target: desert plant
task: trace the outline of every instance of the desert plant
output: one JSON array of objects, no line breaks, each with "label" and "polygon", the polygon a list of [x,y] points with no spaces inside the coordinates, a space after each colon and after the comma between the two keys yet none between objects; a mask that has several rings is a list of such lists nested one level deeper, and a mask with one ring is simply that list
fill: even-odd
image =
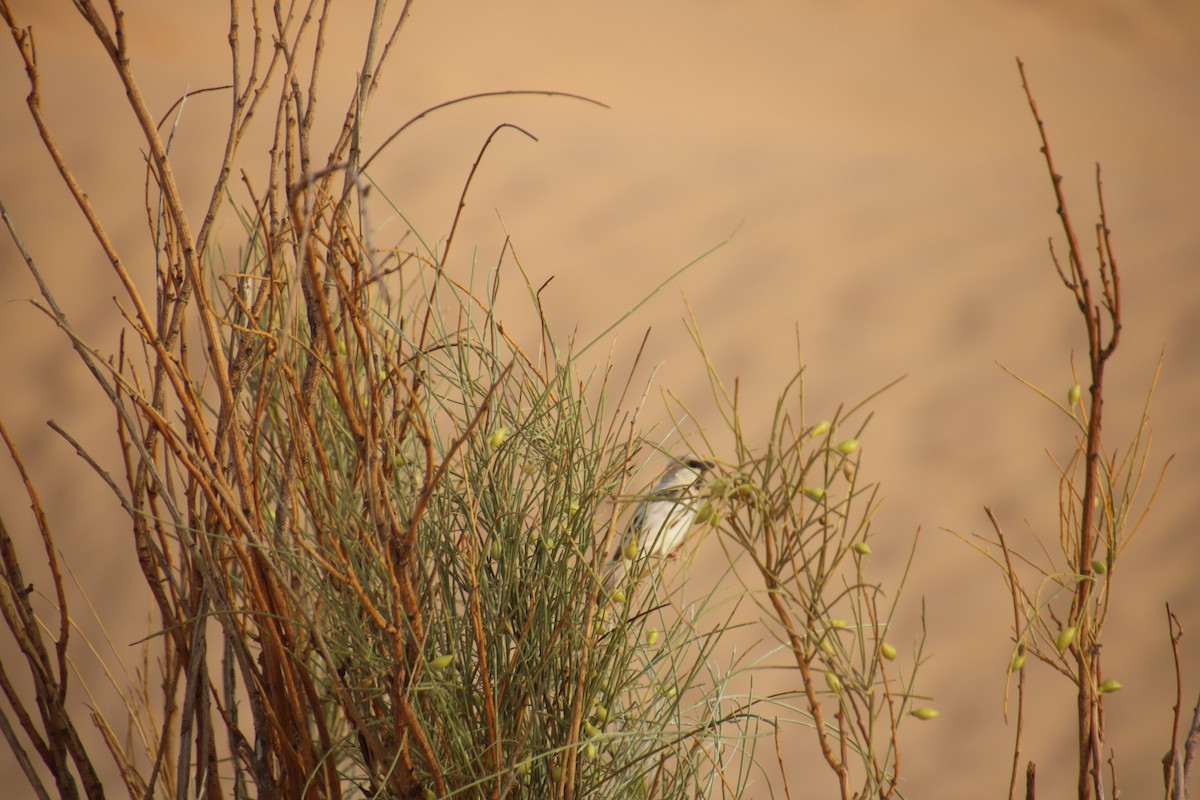
[{"label": "desert plant", "polygon": [[[113,407],[123,460],[118,478],[79,447],[130,517],[132,546],[160,620],[144,661],[158,665],[161,695],[131,694],[126,721],[92,716],[131,796],[286,796],[688,796],[740,792],[746,711],[721,694],[725,676],[710,665],[721,625],[702,631],[648,562],[636,570],[640,591],[620,603],[601,595],[601,567],[641,479],[633,465],[654,463],[654,444],[637,433],[635,404],[608,384],[611,368],[580,374],[570,348],[557,342],[541,317],[538,292],[525,280],[535,332],[530,356],[492,313],[505,274],[524,275],[507,245],[486,277],[455,278],[447,267],[465,197],[489,144],[510,125],[499,125],[482,144],[445,239],[433,245],[409,228],[391,248],[377,247],[368,217],[374,207],[403,222],[402,208],[371,182],[360,139],[361,121],[408,13],[407,3],[388,19],[381,1],[365,34],[363,69],[330,156],[320,165],[312,152],[314,88],[329,17],[280,3],[230,12],[232,115],[209,205],[198,229],[185,212],[172,176],[171,140],[185,97],[158,121],[146,106],[129,65],[122,8],[112,2],[110,20],[89,2],[76,4],[114,64],[148,147],[146,204],[157,271],[154,302],[146,302],[44,122],[34,36],[3,1],[0,5],[32,86],[28,105],[44,142],[124,286],[131,315],[112,359],[77,336],[33,258],[13,232],[51,319],[64,331]],[[53,533],[30,486],[55,590],[58,635],[49,643],[23,585],[16,543],[0,528],[3,561],[10,572],[1,607],[37,685],[36,713],[0,670],[24,742],[5,716],[9,743],[39,796],[48,794],[29,746],[64,796],[103,794],[96,758],[66,706],[72,628]],[[274,132],[265,174],[236,201],[229,182],[250,124],[274,86]],[[213,245],[215,220],[230,213],[241,222],[245,242],[234,259]],[[254,33],[249,66],[242,62],[246,22]],[[279,47],[264,47],[264,20]],[[117,732],[127,724],[138,736],[126,743]],[[199,330],[201,357],[189,339]]]},{"label": "desert plant", "polygon": [[828,419],[812,420],[805,405],[803,360],[779,391],[765,437],[747,434],[738,389],[729,390],[706,354],[695,318],[689,324],[710,380],[714,400],[724,424],[703,433],[706,447],[714,447],[709,437],[727,436],[736,468],[713,483],[709,508],[701,514],[720,529],[732,564],[747,563],[741,579],[798,678],[798,688],[771,701],[787,704],[786,719],[809,727],[842,797],[894,797],[899,794],[901,727],[907,715],[926,721],[939,715],[915,690],[915,680],[924,658],[924,631],[911,646],[911,660],[896,661],[900,651],[887,637],[906,585],[907,565],[897,585],[890,588],[868,577],[872,518],[878,507],[879,484],[861,480],[860,465],[870,403],[889,386],[849,408],[841,407]]},{"label": "desert plant", "polygon": [[[1064,262],[1050,241],[1050,257],[1061,283],[1071,293],[1086,330],[1086,371],[1081,379],[1072,360],[1072,385],[1063,392],[1046,392],[1010,371],[1023,385],[1040,395],[1070,420],[1075,432],[1074,448],[1064,463],[1054,462],[1059,475],[1057,548],[1037,539],[1040,556],[1014,546],[993,510],[984,508],[995,535],[967,538],[1002,571],[1009,589],[1013,612],[1013,648],[1008,662],[1005,696],[1014,677],[1017,683],[1015,734],[1009,796],[1016,797],[1021,771],[1023,735],[1026,718],[1024,695],[1028,655],[1059,673],[1073,685],[1076,695],[1077,796],[1081,799],[1119,795],[1112,752],[1106,752],[1104,698],[1123,687],[1119,679],[1103,674],[1101,641],[1119,575],[1119,557],[1137,534],[1152,506],[1170,460],[1165,461],[1146,497],[1145,482],[1149,465],[1149,405],[1161,366],[1160,360],[1132,439],[1122,448],[1113,448],[1104,441],[1102,424],[1106,368],[1118,346],[1122,329],[1121,281],[1105,207],[1099,164],[1094,174],[1100,214],[1095,229],[1096,266],[1089,266],[1072,221],[1063,187],[1063,177],[1056,170],[1045,126],[1027,79],[1023,62],[1017,62],[1025,96],[1038,129],[1042,154],[1051,179],[1067,250]],[[1172,773],[1182,768],[1173,736],[1172,753],[1166,761],[1168,797],[1181,797],[1173,783],[1186,784],[1186,775]],[[1030,760],[1025,767],[1026,796],[1032,798],[1036,790],[1036,764]],[[1175,729],[1179,726],[1177,703]]]}]

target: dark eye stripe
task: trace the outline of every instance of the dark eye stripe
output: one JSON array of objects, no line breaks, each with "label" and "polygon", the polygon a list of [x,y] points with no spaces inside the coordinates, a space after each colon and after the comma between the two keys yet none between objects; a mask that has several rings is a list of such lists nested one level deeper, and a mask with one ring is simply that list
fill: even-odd
[{"label": "dark eye stripe", "polygon": [[710,461],[698,459],[690,459],[685,462],[686,466],[692,469],[700,472],[704,472],[712,468],[716,465]]}]

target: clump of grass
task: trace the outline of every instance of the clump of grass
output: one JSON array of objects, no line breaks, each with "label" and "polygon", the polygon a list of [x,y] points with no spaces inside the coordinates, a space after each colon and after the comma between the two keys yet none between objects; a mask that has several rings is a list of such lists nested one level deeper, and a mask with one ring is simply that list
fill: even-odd
[{"label": "clump of grass", "polygon": [[[115,410],[124,471],[118,478],[85,454],[129,514],[132,547],[159,616],[160,630],[146,641],[146,662],[158,665],[161,696],[138,693],[124,722],[92,717],[131,795],[664,797],[740,793],[745,713],[721,694],[725,677],[709,663],[721,626],[703,632],[646,564],[638,592],[616,606],[601,596],[602,568],[640,482],[630,466],[654,446],[637,432],[636,411],[609,383],[611,368],[584,374],[542,320],[538,294],[526,281],[535,340],[523,349],[493,313],[503,275],[520,269],[507,245],[486,278],[456,279],[448,265],[459,217],[436,247],[411,230],[389,249],[372,242],[370,185],[359,139],[362,117],[407,15],[407,4],[387,22],[382,2],[366,33],[362,76],[331,154],[321,167],[311,151],[313,93],[328,16],[298,16],[286,5],[235,10],[231,21],[233,117],[210,205],[198,230],[186,215],[171,174],[170,132],[148,112],[130,70],[120,3],[109,21],[91,3],[78,6],[112,59],[148,146],[147,200],[158,268],[154,302],[146,303],[44,123],[33,35],[0,5],[28,71],[31,110],[47,147],[125,286],[130,314],[118,352],[109,360],[76,336],[29,252],[22,249],[52,319],[65,331]],[[43,715],[40,731],[22,698],[8,694],[29,743],[63,796],[103,792],[94,757],[66,709],[67,647],[72,627],[50,529],[39,515],[58,600],[59,639],[49,648],[25,594],[6,592],[6,621],[31,661]],[[267,172],[236,201],[229,182],[245,132],[275,85],[274,136]],[[210,244],[214,221],[231,207],[245,230],[245,245],[231,264]],[[9,737],[32,786],[45,795],[42,774],[17,739]],[[4,532],[4,563],[18,576],[19,559]],[[465,201],[472,177],[502,125],[486,139],[463,190]],[[273,22],[277,49],[264,49],[263,21]],[[117,732],[127,724],[142,735],[125,744]]]}]

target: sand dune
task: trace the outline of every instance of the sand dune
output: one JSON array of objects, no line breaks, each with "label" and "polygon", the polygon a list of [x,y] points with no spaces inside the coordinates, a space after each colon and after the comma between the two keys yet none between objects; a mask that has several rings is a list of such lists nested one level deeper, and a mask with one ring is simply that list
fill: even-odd
[{"label": "sand dune", "polygon": [[[904,623],[915,629],[919,593],[927,597],[930,660],[919,681],[944,714],[911,732],[904,767],[908,797],[1000,796],[1007,783],[1012,732],[1000,714],[1010,610],[1002,582],[984,560],[942,529],[984,532],[989,504],[1016,538],[1037,529],[1055,542],[1056,477],[1045,453],[1068,454],[1071,430],[1049,407],[1002,372],[997,361],[1055,392],[1071,385],[1069,355],[1083,348],[1082,328],[1046,254],[1046,238],[1059,235],[1051,191],[1013,58],[1025,59],[1079,226],[1089,232],[1095,212],[1094,163],[1102,162],[1107,204],[1126,292],[1124,341],[1111,369],[1107,418],[1114,444],[1131,433],[1161,350],[1166,362],[1152,410],[1155,463],[1176,454],[1160,504],[1122,560],[1117,606],[1106,637],[1106,668],[1129,688],[1108,703],[1108,730],[1126,797],[1157,794],[1175,690],[1162,604],[1170,602],[1188,629],[1185,704],[1200,688],[1200,592],[1196,591],[1200,396],[1200,57],[1200,13],[1186,2],[1083,2],[743,3],[474,4],[459,1],[419,4],[367,128],[373,142],[427,105],[471,92],[515,88],[557,89],[604,100],[610,111],[563,99],[513,98],[465,105],[424,121],[381,156],[374,177],[433,238],[444,236],[463,180],[484,138],[499,121],[518,124],[541,139],[500,136],[472,189],[455,267],[467,275],[472,246],[490,267],[507,230],[532,276],[553,281],[543,297],[554,328],[587,342],[671,272],[736,232],[730,241],[642,308],[620,335],[616,356],[627,359],[647,326],[657,383],[685,399],[704,425],[716,415],[682,320],[690,302],[718,368],[740,380],[750,413],[767,414],[802,342],[810,408],[820,417],[903,374],[907,379],[880,399],[864,448],[866,474],[884,485],[874,560],[891,576],[918,527],[923,530]],[[129,567],[129,538],[114,499],[43,422],[54,419],[111,457],[111,413],[61,335],[27,302],[37,292],[7,236],[0,236],[0,413],[28,461],[68,556],[116,643],[133,642],[150,629],[146,599],[119,576]],[[144,286],[153,270],[146,238],[136,130],[102,54],[68,3],[17,1],[19,16],[36,28],[47,112],[79,177]],[[0,46],[0,195],[83,336],[105,349],[116,347],[112,298],[120,290],[59,181],[23,106],[28,84],[13,46]],[[218,13],[144,1],[129,3],[135,66],[152,109],[162,113],[180,92],[221,82],[228,52]],[[1045,796],[1066,796],[1073,783],[1071,698],[1065,681],[1043,670],[1034,674],[1041,715],[1025,739]],[[226,100],[215,93],[190,100],[173,147],[191,208],[204,204]],[[322,99],[331,118],[342,108],[359,55],[350,22],[334,30]],[[834,787],[803,730],[787,738],[793,796],[832,796]],[[19,482],[7,461],[0,468],[0,511],[19,539],[35,536]],[[716,570],[719,547],[699,553],[696,581]],[[12,786],[17,766],[4,750],[0,770]],[[99,693],[109,689],[87,662]],[[219,233],[235,244],[235,224]]]}]

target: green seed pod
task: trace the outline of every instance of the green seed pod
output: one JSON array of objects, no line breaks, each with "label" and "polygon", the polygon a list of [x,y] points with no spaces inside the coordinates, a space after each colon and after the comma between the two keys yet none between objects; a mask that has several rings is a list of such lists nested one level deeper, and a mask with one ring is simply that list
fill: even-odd
[{"label": "green seed pod", "polygon": [[596,746],[593,742],[590,741],[585,744],[584,753],[589,760],[595,760],[598,755],[598,750]]},{"label": "green seed pod", "polygon": [[1023,651],[1016,654],[1012,659],[1009,666],[1009,673],[1020,671],[1026,660],[1027,654]]},{"label": "green seed pod", "polygon": [[922,720],[930,720],[940,715],[939,711],[933,708],[927,707],[920,707],[911,711],[910,714],[915,717]]},{"label": "green seed pod", "polygon": [[1067,392],[1068,405],[1071,409],[1079,402],[1081,395],[1081,388],[1079,384],[1074,384]]},{"label": "green seed pod", "polygon": [[1115,679],[1110,678],[1103,681],[1098,688],[1099,693],[1103,694],[1115,692],[1123,688],[1123,684],[1119,681]]},{"label": "green seed pod", "polygon": [[560,780],[562,776],[562,770],[561,766],[557,762],[553,762],[550,766],[551,777],[556,781]]},{"label": "green seed pod", "polygon": [[1070,626],[1060,631],[1055,640],[1055,646],[1059,653],[1063,653],[1071,644],[1074,640],[1076,633],[1076,626]]},{"label": "green seed pod", "polygon": [[568,506],[568,510],[571,515],[575,514],[579,511],[580,505],[577,501],[571,500]]},{"label": "green seed pod", "polygon": [[529,760],[527,759],[520,762],[516,765],[516,770],[519,775],[526,776],[530,774],[531,770],[531,766]]},{"label": "green seed pod", "polygon": [[842,691],[842,684],[839,677],[833,671],[827,671],[825,674],[825,679],[827,684],[831,691],[840,696]]},{"label": "green seed pod", "polygon": [[450,654],[445,654],[436,657],[428,662],[429,668],[436,670],[440,670],[444,669],[452,664],[454,660],[454,656]]},{"label": "green seed pod", "polygon": [[695,524],[702,525],[710,523],[715,524],[719,523],[719,516],[714,506],[709,502],[704,502],[697,511],[695,517]]},{"label": "green seed pod", "polygon": [[606,707],[598,705],[594,710],[593,715],[601,724],[605,723],[608,719],[609,713]]},{"label": "green seed pod", "polygon": [[601,730],[590,722],[584,719],[583,726],[584,732],[588,738],[595,738],[601,734]]},{"label": "green seed pod", "polygon": [[825,489],[818,487],[804,487],[802,490],[805,495],[811,499],[818,502],[822,500],[825,495]]},{"label": "green seed pod", "polygon": [[827,420],[821,420],[813,426],[809,434],[814,437],[821,436],[830,430],[832,424]]},{"label": "green seed pod", "polygon": [[839,618],[834,618],[830,620],[830,626],[835,629],[845,629],[849,626],[847,620]]},{"label": "green seed pod", "polygon": [[631,538],[624,546],[622,549],[622,554],[625,559],[632,561],[637,558],[639,550],[637,540]]},{"label": "green seed pod", "polygon": [[732,490],[732,496],[744,502],[752,502],[756,496],[756,489],[754,485],[748,482],[743,482]]},{"label": "green seed pod", "polygon": [[880,646],[880,652],[883,657],[888,660],[894,660],[897,656],[897,651],[895,647],[889,643],[883,642]]},{"label": "green seed pod", "polygon": [[827,638],[822,638],[819,645],[822,651],[829,655],[833,655],[834,649],[829,639]]},{"label": "green seed pod", "polygon": [[489,555],[494,560],[499,560],[502,554],[502,548],[498,539],[494,537],[489,548]]},{"label": "green seed pod", "polygon": [[834,448],[837,452],[843,455],[847,455],[851,454],[857,450],[859,446],[859,442],[857,439],[851,438],[838,443]]},{"label": "green seed pod", "polygon": [[1091,567],[1094,573],[1101,575],[1106,574],[1108,570],[1107,563],[1104,561],[1097,559],[1091,560]]},{"label": "green seed pod", "polygon": [[659,631],[654,628],[650,628],[646,634],[646,643],[650,646],[654,646],[658,640],[659,636]]},{"label": "green seed pod", "polygon": [[624,603],[627,598],[625,592],[619,588],[613,591],[610,596],[613,603]]},{"label": "green seed pod", "polygon": [[858,542],[853,545],[852,549],[857,553],[861,555],[870,555],[872,552],[871,548],[864,542]]},{"label": "green seed pod", "polygon": [[509,432],[506,426],[502,426],[493,431],[487,440],[488,447],[492,450],[496,449],[508,438]]}]

